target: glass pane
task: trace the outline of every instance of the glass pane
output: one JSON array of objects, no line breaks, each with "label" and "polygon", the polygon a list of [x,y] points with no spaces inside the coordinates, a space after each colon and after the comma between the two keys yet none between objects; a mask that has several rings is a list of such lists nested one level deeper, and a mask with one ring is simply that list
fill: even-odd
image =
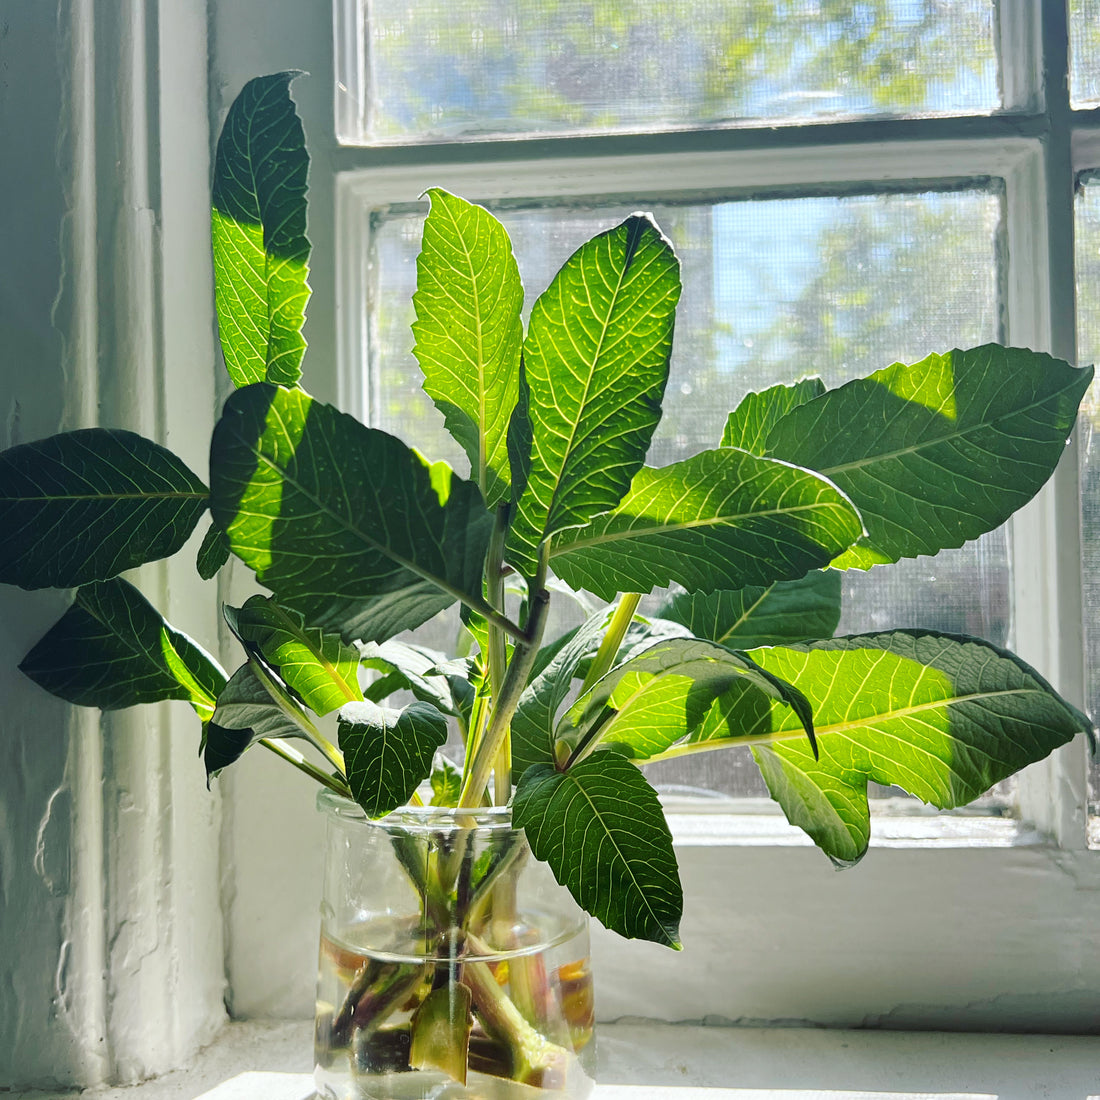
[{"label": "glass pane", "polygon": [[992,112],[1000,107],[994,0],[873,0],[855,5],[848,0],[653,0],[595,4],[587,0],[462,0],[339,0],[337,32],[337,98],[339,139],[348,144],[467,140],[493,136],[523,137],[593,132],[670,130],[681,127],[829,120],[872,115],[926,116]]},{"label": "glass pane", "polygon": [[[1079,188],[1076,207],[1076,253],[1078,362],[1082,364],[1100,361],[1100,182],[1086,182]],[[1095,381],[1083,404],[1080,420],[1083,563],[1084,582],[1083,601],[1086,608],[1100,607],[1100,426],[1100,389]],[[1094,717],[1100,711],[1100,628],[1095,615],[1086,614],[1084,621],[1087,671],[1087,709]],[[1100,757],[1092,757],[1090,770],[1089,813],[1096,844],[1100,847]]]},{"label": "glass pane", "polygon": [[1100,0],[1069,0],[1070,63],[1070,92],[1071,106],[1080,109],[1100,106]]},{"label": "glass pane", "polygon": [[[649,463],[660,466],[718,444],[727,413],[747,391],[817,372],[832,386],[898,360],[917,361],[931,351],[997,340],[1000,332],[997,254],[1002,202],[996,191],[978,188],[957,191],[658,205],[652,212],[680,254],[684,282],[663,420],[650,450]],[[884,569],[845,574],[843,633],[903,626],[970,632],[1004,645],[1010,640],[1010,571],[1005,533],[1000,530],[962,549]],[[465,474],[469,467],[431,402],[423,395],[409,331],[422,212],[385,213],[374,218],[373,252],[360,267],[371,272],[371,343],[374,366],[368,386],[370,422],[407,439],[431,458],[446,458]],[[511,234],[531,304],[564,260],[584,240],[629,213],[633,205],[595,209],[568,206],[497,210]],[[723,752],[652,767],[653,780],[746,795],[766,794],[751,760]]]}]

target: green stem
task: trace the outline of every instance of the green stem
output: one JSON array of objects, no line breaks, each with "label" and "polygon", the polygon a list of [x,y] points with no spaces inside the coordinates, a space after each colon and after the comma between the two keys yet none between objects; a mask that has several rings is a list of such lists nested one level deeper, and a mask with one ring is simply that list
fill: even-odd
[{"label": "green stem", "polygon": [[581,687],[581,695],[587,691],[610,670],[620,647],[633,618],[641,597],[636,593],[624,593],[622,596]]},{"label": "green stem", "polygon": [[344,782],[328,774],[306,759],[301,752],[280,738],[261,738],[259,743],[315,780],[335,793],[344,797],[351,798],[350,790]]},{"label": "green stem", "polygon": [[[503,554],[508,527],[508,506],[503,504],[497,507],[494,529],[489,543],[485,575],[486,595],[491,607],[504,612]],[[494,699],[499,692],[506,676],[507,656],[506,640],[503,629],[497,625],[488,623],[488,658],[491,690]],[[511,762],[510,733],[506,731],[494,762],[494,801],[501,805],[507,804],[511,793]]]},{"label": "green stem", "polygon": [[289,698],[285,690],[269,673],[260,661],[250,656],[249,665],[271,699],[285,716],[297,725],[306,737],[330,762],[341,775],[345,775],[345,764],[342,754],[321,733],[301,708],[294,704]]},{"label": "green stem", "polygon": [[529,640],[517,643],[495,703],[486,734],[478,747],[473,764],[464,784],[459,801],[459,808],[470,808],[478,806],[488,783],[489,773],[510,728],[510,723],[538,652],[549,604],[549,595],[543,586],[546,573],[548,554],[546,542],[540,554],[539,570],[531,589],[530,609],[527,625]]}]

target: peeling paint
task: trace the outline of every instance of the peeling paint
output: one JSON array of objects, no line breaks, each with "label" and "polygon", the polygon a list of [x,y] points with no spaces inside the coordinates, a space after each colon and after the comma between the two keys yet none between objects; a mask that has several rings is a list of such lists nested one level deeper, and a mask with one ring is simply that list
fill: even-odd
[{"label": "peeling paint", "polygon": [[71,793],[67,785],[62,785],[53,791],[48,800],[46,810],[38,826],[33,864],[36,873],[53,896],[62,897],[68,895],[70,880],[70,857],[69,840],[72,829],[72,802]]}]

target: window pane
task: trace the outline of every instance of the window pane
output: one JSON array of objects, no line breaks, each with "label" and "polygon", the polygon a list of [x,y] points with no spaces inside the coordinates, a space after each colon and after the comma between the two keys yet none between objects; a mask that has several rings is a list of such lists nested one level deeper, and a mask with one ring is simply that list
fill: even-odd
[{"label": "window pane", "polygon": [[1100,0],[1070,0],[1069,8],[1070,58],[1070,90],[1071,106],[1075,108],[1091,108],[1100,106]]},{"label": "window pane", "polygon": [[[997,253],[1001,220],[1001,196],[990,188],[953,191],[657,205],[652,212],[680,254],[684,282],[663,421],[651,447],[649,463],[660,466],[718,444],[727,413],[747,391],[817,373],[831,386],[899,360],[917,361],[929,352],[995,340],[1000,335]],[[1005,533],[1000,530],[965,548],[883,569],[845,574],[843,633],[907,626],[973,633],[1005,645],[1010,637],[1010,573]],[[359,267],[370,272],[372,371],[366,371],[370,422],[414,443],[431,458],[447,458],[465,473],[469,464],[444,429],[441,417],[420,389],[420,370],[411,353],[412,294],[423,213],[385,213],[374,218],[372,255]],[[635,204],[594,209],[568,206],[497,210],[512,236],[530,305],[579,243],[631,212]],[[743,795],[766,793],[751,761],[724,752],[652,767],[652,778]],[[346,289],[350,301],[362,300],[355,288]]]},{"label": "window pane", "polygon": [[[1078,363],[1084,364],[1100,361],[1100,182],[1086,182],[1078,191],[1076,211],[1076,250]],[[1083,404],[1080,420],[1081,442],[1081,470],[1084,606],[1091,609],[1100,606],[1100,412],[1100,392],[1095,381]],[[1087,709],[1094,717],[1100,711],[1100,627],[1093,613],[1084,616],[1087,670]],[[1100,847],[1100,756],[1091,761],[1089,800],[1090,832]]]},{"label": "window pane", "polygon": [[855,5],[847,0],[653,0],[595,4],[587,0],[462,0],[340,0],[337,61],[339,136],[347,144],[466,140],[499,135],[520,137],[590,132],[667,130],[680,127],[827,120],[873,115],[927,116],[990,112],[1000,107],[993,0],[875,0]]}]

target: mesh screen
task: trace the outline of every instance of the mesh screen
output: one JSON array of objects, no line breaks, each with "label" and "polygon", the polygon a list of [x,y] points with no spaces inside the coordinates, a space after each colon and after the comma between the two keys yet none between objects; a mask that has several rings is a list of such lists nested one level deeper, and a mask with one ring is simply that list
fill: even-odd
[{"label": "mesh screen", "polygon": [[1069,0],[1070,65],[1070,96],[1072,108],[1091,108],[1100,106],[1100,0]]},{"label": "mesh screen", "polygon": [[[649,464],[663,465],[718,444],[726,415],[745,392],[817,372],[832,386],[898,360],[917,361],[929,352],[995,340],[1000,333],[998,275],[1001,198],[996,192],[977,188],[963,191],[761,200],[653,207],[653,213],[681,256],[684,289],[677,315],[673,359],[663,421],[650,449]],[[973,633],[1003,645],[1010,642],[1010,565],[1003,529],[959,550],[865,572],[845,574],[842,633],[906,626]],[[366,372],[370,422],[406,439],[431,458],[446,458],[465,474],[468,462],[444,430],[442,418],[420,389],[420,370],[411,352],[412,295],[423,214],[411,213],[377,217],[372,237],[371,336],[373,370]],[[512,237],[527,290],[528,308],[573,249],[635,208],[633,204],[595,209],[567,207],[497,211]],[[749,757],[726,751],[652,766],[652,780],[742,796],[767,793]],[[435,644],[446,645],[449,627],[440,626]]]},{"label": "mesh screen", "polygon": [[918,116],[991,112],[1000,106],[993,0],[735,0],[628,0],[594,5],[590,0],[417,0],[342,0],[341,25],[352,42],[337,53],[341,140],[349,144],[470,139],[488,136],[532,136],[616,130],[647,131],[714,124],[834,119],[887,114]]}]

